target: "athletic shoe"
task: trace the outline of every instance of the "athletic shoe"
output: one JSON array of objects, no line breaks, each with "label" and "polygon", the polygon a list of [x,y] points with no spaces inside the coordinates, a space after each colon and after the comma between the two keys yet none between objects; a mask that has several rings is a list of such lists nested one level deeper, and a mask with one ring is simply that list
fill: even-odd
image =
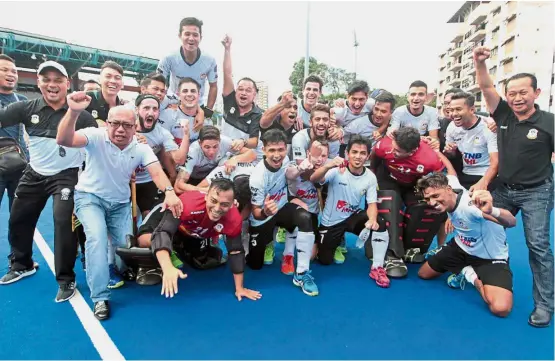
[{"label": "athletic shoe", "polygon": [[406,251],[404,257],[403,256],[404,261],[409,263],[418,264],[423,263],[425,260],[425,256],[420,253],[420,249],[418,248],[411,248]]},{"label": "athletic shoe", "polygon": [[370,274],[369,273],[370,278],[374,279],[379,287],[386,288],[390,287],[390,281],[388,277],[387,276],[385,269],[382,267],[375,267],[377,268],[372,268]]},{"label": "athletic shoe", "polygon": [[111,289],[116,289],[121,287],[124,285],[124,281],[118,272],[115,266],[116,265],[109,265],[110,280],[109,281],[108,288]]},{"label": "athletic shoe", "polygon": [[311,271],[307,271],[301,274],[295,273],[293,279],[293,284],[300,287],[304,293],[310,296],[317,296],[319,293],[317,285],[315,284],[314,279],[311,275]]},{"label": "athletic shoe", "polygon": [[175,268],[182,269],[184,265],[182,261],[179,258],[176,252],[174,251],[172,251],[170,256],[172,264]]},{"label": "athletic shoe", "polygon": [[55,302],[58,303],[66,301],[72,298],[76,293],[76,283],[74,282],[68,282],[70,283],[60,285],[56,297]]},{"label": "athletic shoe", "polygon": [[438,253],[440,251],[441,247],[436,247],[438,248],[430,249],[428,251],[424,256],[427,261],[430,257],[431,257]]},{"label": "athletic shoe", "polygon": [[29,269],[21,271],[9,270],[8,273],[3,276],[0,280],[0,285],[4,285],[9,284],[16,282],[25,277],[31,276],[32,275],[36,273],[36,269],[34,267]]},{"label": "athletic shoe", "polygon": [[463,290],[464,290],[466,282],[466,280],[463,274],[459,273],[460,274],[452,274],[448,277],[447,282],[448,286],[452,288],[458,289],[459,288]]},{"label": "athletic shoe", "polygon": [[295,269],[293,261],[293,256],[291,255],[285,255],[287,256],[283,256],[281,267],[281,272],[286,275],[293,275],[295,271]]},{"label": "athletic shoe", "polygon": [[342,237],[342,238],[341,242],[338,248],[339,248],[342,253],[346,254],[348,251],[346,245],[346,239],[344,234]]},{"label": "athletic shoe", "polygon": [[271,242],[266,246],[264,256],[264,263],[265,265],[269,265],[273,264],[274,256],[274,244],[275,243]]},{"label": "athletic shoe", "polygon": [[110,314],[110,310],[109,301],[101,301],[94,303],[94,313],[95,317],[99,320],[105,320],[109,318]]},{"label": "athletic shoe", "polygon": [[336,248],[334,255],[334,263],[339,264],[343,264],[345,261],[345,257],[343,253],[340,248],[339,246],[338,248]]},{"label": "athletic shoe", "polygon": [[286,241],[286,230],[283,228],[278,228],[278,230],[275,238],[276,242],[281,243],[285,243]]},{"label": "athletic shoe", "polygon": [[406,276],[408,272],[407,266],[405,264],[402,259],[396,258],[395,256],[387,255],[385,261],[385,269],[388,277],[395,278],[401,278]]}]

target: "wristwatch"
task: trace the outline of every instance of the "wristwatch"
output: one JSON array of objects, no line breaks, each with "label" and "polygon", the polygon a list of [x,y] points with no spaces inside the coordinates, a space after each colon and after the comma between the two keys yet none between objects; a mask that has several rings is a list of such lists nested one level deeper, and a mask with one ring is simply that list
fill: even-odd
[{"label": "wristwatch", "polygon": [[175,189],[171,186],[167,186],[164,191],[164,193],[169,192],[167,191],[172,191]]}]

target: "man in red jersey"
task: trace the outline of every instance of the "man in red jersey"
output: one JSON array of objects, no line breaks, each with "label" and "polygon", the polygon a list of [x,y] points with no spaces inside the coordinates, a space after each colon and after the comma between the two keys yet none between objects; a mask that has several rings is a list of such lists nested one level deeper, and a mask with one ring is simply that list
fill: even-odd
[{"label": "man in red jersey", "polygon": [[[393,278],[406,276],[407,268],[403,261],[414,263],[422,263],[429,247],[440,226],[446,220],[446,214],[434,214],[430,212],[427,206],[415,192],[415,187],[417,180],[431,172],[441,172],[444,168],[444,162],[448,162],[445,157],[432,149],[426,142],[422,140],[417,129],[410,127],[405,127],[394,131],[391,137],[385,137],[376,144],[371,155],[371,167],[377,177],[379,189],[378,196],[379,212],[389,223],[390,243],[385,267],[388,275]],[[403,212],[403,202],[406,207]]]},{"label": "man in red jersey", "polygon": [[186,191],[179,196],[183,203],[183,211],[179,219],[173,217],[170,211],[162,213],[158,209],[153,209],[143,222],[139,230],[137,240],[139,247],[145,248],[149,247],[160,265],[162,273],[162,294],[168,297],[173,297],[178,291],[178,278],[184,279],[188,276],[173,264],[171,255],[174,243],[179,242],[194,256],[203,253],[210,245],[212,239],[217,239],[221,235],[226,236],[226,245],[229,254],[228,261],[230,268],[234,275],[236,297],[241,300],[243,296],[256,301],[262,296],[259,292],[247,289],[243,285],[245,258],[241,237],[242,221],[240,211],[235,204],[236,194],[233,181],[227,179],[219,178],[212,181],[207,193],[196,191]]}]

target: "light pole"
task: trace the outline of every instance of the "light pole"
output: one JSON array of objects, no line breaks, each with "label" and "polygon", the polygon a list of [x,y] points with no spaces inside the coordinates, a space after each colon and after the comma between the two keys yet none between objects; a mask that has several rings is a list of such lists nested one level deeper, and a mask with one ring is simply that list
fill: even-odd
[{"label": "light pole", "polygon": [[308,76],[309,72],[309,52],[310,30],[310,1],[308,1],[307,4],[307,9],[306,30],[306,44],[305,55],[304,72],[304,76],[305,80]]},{"label": "light pole", "polygon": [[354,57],[355,55],[354,62],[354,80],[356,80],[357,70],[357,51],[359,44],[359,43],[357,40],[356,34],[356,30],[354,30]]}]

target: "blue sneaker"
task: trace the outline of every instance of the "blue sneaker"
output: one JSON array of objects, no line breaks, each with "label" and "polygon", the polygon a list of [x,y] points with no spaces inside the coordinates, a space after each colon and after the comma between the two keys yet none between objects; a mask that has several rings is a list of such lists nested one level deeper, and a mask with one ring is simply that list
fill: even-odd
[{"label": "blue sneaker", "polygon": [[317,296],[319,293],[318,288],[314,281],[314,279],[311,275],[311,271],[307,271],[302,274],[295,273],[293,279],[293,284],[300,287],[304,293],[310,296]]},{"label": "blue sneaker", "polygon": [[441,247],[437,247],[437,248],[427,250],[429,251],[427,253],[426,251],[425,258],[426,260],[438,253],[440,251]]},{"label": "blue sneaker", "polygon": [[122,287],[124,285],[124,281],[117,270],[115,266],[116,265],[109,265],[110,278],[108,286],[109,289],[114,289]]},{"label": "blue sneaker", "polygon": [[447,282],[448,286],[452,288],[459,288],[462,290],[464,290],[466,282],[466,279],[462,273],[458,273],[460,274],[452,274],[448,277]]}]

